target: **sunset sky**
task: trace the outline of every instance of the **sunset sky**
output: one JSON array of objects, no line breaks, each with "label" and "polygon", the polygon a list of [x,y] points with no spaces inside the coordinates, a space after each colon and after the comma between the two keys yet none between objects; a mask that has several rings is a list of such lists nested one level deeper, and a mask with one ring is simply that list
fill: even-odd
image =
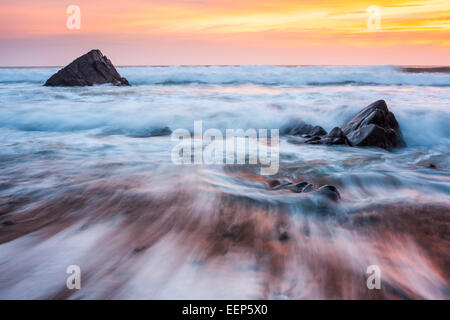
[{"label": "sunset sky", "polygon": [[[406,1],[372,0],[368,1],[316,0],[309,1],[289,0],[130,0],[123,1],[91,0],[20,0],[12,1],[0,0],[0,66],[45,65],[64,65],[92,48],[100,48],[116,65],[249,64],[354,64],[450,65],[450,0]],[[67,15],[66,8],[70,5],[78,5],[81,10],[81,30],[69,30],[66,26]],[[365,10],[372,5],[379,6],[381,13],[381,29],[369,30],[366,24],[368,14]]]}]

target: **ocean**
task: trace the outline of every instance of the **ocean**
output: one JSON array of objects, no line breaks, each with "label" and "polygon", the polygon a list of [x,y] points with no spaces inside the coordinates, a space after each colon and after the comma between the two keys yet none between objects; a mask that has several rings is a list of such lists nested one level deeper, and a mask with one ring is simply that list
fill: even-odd
[{"label": "ocean", "polygon": [[[450,298],[450,73],[412,72],[397,66],[166,66],[162,67],[118,67],[119,71],[133,86],[44,87],[43,83],[59,68],[0,68],[0,252],[0,299],[46,298],[258,299]],[[344,124],[364,107],[383,98],[398,120],[407,147],[390,151],[377,148],[297,144],[291,136],[281,135],[279,145],[279,172],[272,177],[260,175],[256,165],[208,164],[175,165],[170,157],[175,143],[169,136],[155,136],[154,132],[166,127],[173,131],[182,128],[193,131],[195,121],[202,121],[203,129],[281,129],[293,122],[300,121],[321,126],[327,131]],[[334,185],[342,197],[337,204],[323,203],[312,194],[296,194],[268,187],[272,178],[282,182],[307,181],[317,186]],[[82,274],[82,289],[69,292],[66,287],[66,267],[78,264]],[[365,279],[367,266],[380,266],[383,290],[368,290]]]}]

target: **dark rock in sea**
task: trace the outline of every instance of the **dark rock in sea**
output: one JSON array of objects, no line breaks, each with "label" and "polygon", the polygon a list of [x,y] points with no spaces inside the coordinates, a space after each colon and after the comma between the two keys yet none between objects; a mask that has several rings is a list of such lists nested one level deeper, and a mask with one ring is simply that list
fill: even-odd
[{"label": "dark rock in sea", "polygon": [[281,128],[280,132],[281,134],[290,135],[310,135],[313,130],[315,127],[302,121],[296,121],[298,122],[293,122],[282,128]]},{"label": "dark rock in sea", "polygon": [[384,100],[378,100],[362,110],[349,121],[346,125],[342,127],[342,130],[353,146],[369,146],[380,147],[389,150],[398,147],[403,147],[406,145],[404,141],[397,121],[393,113],[389,111]]},{"label": "dark rock in sea", "polygon": [[312,144],[321,144],[323,143],[321,138],[320,136],[316,136],[312,137],[309,136],[306,138],[310,138],[303,143]]},{"label": "dark rock in sea", "polygon": [[339,192],[336,187],[330,185],[326,185],[321,187],[317,190],[317,193],[333,201],[338,201],[341,197]]},{"label": "dark rock in sea", "polygon": [[337,145],[347,145],[351,146],[350,142],[342,131],[339,127],[335,127],[327,134],[323,136],[315,136],[305,141],[305,143],[310,144],[316,144]]},{"label": "dark rock in sea", "polygon": [[320,126],[316,126],[311,130],[310,135],[313,136],[323,136],[327,134],[327,132]]},{"label": "dark rock in sea", "polygon": [[330,131],[330,133],[323,138],[324,144],[331,145],[347,145],[352,146],[352,144],[341,129],[342,128],[336,127]]},{"label": "dark rock in sea", "polygon": [[172,131],[169,127],[166,127],[162,128],[152,129],[140,131],[135,133],[129,136],[131,136],[137,138],[143,138],[161,136],[166,136],[171,134],[173,132]]},{"label": "dark rock in sea", "polygon": [[281,184],[279,180],[272,180],[268,182],[270,188],[274,188],[280,185]]},{"label": "dark rock in sea", "polygon": [[305,138],[308,138],[316,136],[323,136],[327,134],[327,132],[320,126],[314,126],[310,124],[305,123],[302,121],[297,121],[299,122],[292,123],[288,125],[281,129],[281,133],[287,135],[297,136],[301,136]]},{"label": "dark rock in sea", "polygon": [[166,125],[166,127],[158,129],[152,130],[151,132],[151,136],[166,136],[172,134],[172,130],[168,127]]},{"label": "dark rock in sea", "polygon": [[137,247],[132,250],[132,254],[138,254],[146,250],[147,248],[148,250],[148,246],[140,246],[142,247]]},{"label": "dark rock in sea", "polygon": [[[278,184],[274,184],[273,180],[268,183],[270,188],[274,190],[288,190],[294,193],[299,193],[311,191],[308,189],[313,185],[307,182],[293,183],[288,183],[280,184],[278,180],[274,180],[278,182]],[[306,186],[307,187],[309,188],[305,191],[304,192]]]},{"label": "dark rock in sea", "polygon": [[91,86],[95,84],[100,84],[111,83],[117,86],[130,86],[129,82],[119,74],[109,59],[102,54],[100,50],[96,49],[91,51],[76,59],[71,63],[60,70],[49,78],[44,85],[47,86]]},{"label": "dark rock in sea", "polygon": [[[282,185],[280,181],[280,184],[276,184],[272,187],[271,188],[274,190],[288,189],[290,190],[294,185],[291,183],[283,183]],[[270,182],[269,185],[270,186]]]},{"label": "dark rock in sea", "polygon": [[310,183],[306,185],[302,190],[303,193],[306,193],[314,191],[314,185]]},{"label": "dark rock in sea", "polygon": [[293,184],[288,187],[289,190],[295,193],[299,193],[303,192],[303,190],[308,184],[308,182],[302,182],[294,184]]},{"label": "dark rock in sea", "polygon": [[435,164],[431,163],[428,165],[428,168],[433,169],[437,169],[437,166]]},{"label": "dark rock in sea", "polygon": [[280,233],[278,237],[278,240],[281,242],[287,242],[290,238],[288,233],[286,232],[288,231],[284,231]]},{"label": "dark rock in sea", "polygon": [[[329,200],[336,202],[341,198],[341,196],[338,190],[335,186],[329,185],[324,185],[318,189],[311,183],[305,182],[305,181],[297,183],[290,183],[280,184],[279,180],[272,180],[268,182],[269,187],[273,190],[288,190],[294,193],[311,193],[319,195]],[[272,187],[273,181],[277,181],[275,182],[279,183]]]},{"label": "dark rock in sea", "polygon": [[276,228],[277,237],[280,242],[287,242],[290,238],[287,228],[287,225],[281,224],[281,223],[277,225]]},{"label": "dark rock in sea", "polygon": [[346,124],[342,128],[336,127],[327,134],[325,130],[319,126],[313,126],[302,121],[292,122],[281,129],[280,133],[295,136],[302,136],[294,140],[287,140],[291,143],[302,144],[300,143],[323,145],[371,146],[380,147],[389,150],[400,147],[406,146],[401,133],[399,125],[393,113],[389,111],[384,100],[378,100],[362,110],[356,115]]}]

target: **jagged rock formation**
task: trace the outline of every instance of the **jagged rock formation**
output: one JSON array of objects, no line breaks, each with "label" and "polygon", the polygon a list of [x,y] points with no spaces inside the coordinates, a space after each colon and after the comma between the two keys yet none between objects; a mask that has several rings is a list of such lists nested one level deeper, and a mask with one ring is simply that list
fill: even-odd
[{"label": "jagged rock formation", "polygon": [[109,59],[102,54],[100,50],[96,49],[91,51],[76,59],[71,63],[60,70],[49,78],[44,85],[47,86],[91,86],[95,84],[100,84],[111,83],[117,86],[130,86],[129,82],[119,74]]},{"label": "jagged rock formation", "polygon": [[378,100],[362,110],[350,120],[347,124],[342,127],[342,130],[353,146],[373,146],[383,148],[389,150],[396,147],[403,147],[406,145],[404,141],[397,121],[393,113],[388,110],[385,100]]},{"label": "jagged rock formation", "polygon": [[338,127],[333,128],[328,134],[322,127],[309,124],[299,121],[282,129],[282,133],[295,136],[299,136],[307,140],[302,141],[307,144],[341,145],[356,146],[365,146],[378,147],[390,150],[394,148],[407,146],[401,134],[399,125],[393,113],[389,111],[384,100],[378,100],[363,109],[357,114],[346,124],[342,128]]}]

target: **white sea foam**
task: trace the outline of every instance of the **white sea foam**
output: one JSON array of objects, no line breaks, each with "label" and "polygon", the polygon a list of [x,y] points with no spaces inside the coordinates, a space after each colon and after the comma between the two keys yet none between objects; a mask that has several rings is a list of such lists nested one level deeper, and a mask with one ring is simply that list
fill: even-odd
[{"label": "white sea foam", "polygon": [[[450,137],[449,123],[450,119],[450,90],[445,86],[432,86],[450,84],[450,75],[440,74],[417,74],[401,72],[398,67],[296,67],[244,66],[240,67],[139,67],[121,68],[120,72],[135,86],[118,88],[108,85],[80,88],[43,88],[42,83],[57,69],[33,68],[16,69],[0,68],[0,128],[28,131],[47,131],[54,132],[96,130],[103,134],[121,134],[131,136],[142,136],[153,129],[168,126],[173,130],[179,128],[192,128],[194,121],[202,119],[206,129],[211,128],[281,128],[291,121],[296,119],[322,126],[327,130],[342,125],[363,107],[378,99],[385,99],[399,121],[409,146],[425,146],[448,145]],[[376,83],[379,85],[355,85],[361,83]],[[305,85],[312,82],[321,85]]]},{"label": "white sea foam", "polygon": [[[438,73],[405,73],[402,68],[394,66],[299,66],[293,67],[279,66],[170,66],[168,67],[118,67],[119,72],[135,85],[168,85],[207,84],[221,85],[228,84],[247,84],[293,86],[320,85],[335,85],[339,84],[352,85],[403,85],[426,86],[450,86],[450,74]],[[0,73],[0,83],[28,82],[35,83],[42,83],[59,69],[55,68],[1,68]]]}]

